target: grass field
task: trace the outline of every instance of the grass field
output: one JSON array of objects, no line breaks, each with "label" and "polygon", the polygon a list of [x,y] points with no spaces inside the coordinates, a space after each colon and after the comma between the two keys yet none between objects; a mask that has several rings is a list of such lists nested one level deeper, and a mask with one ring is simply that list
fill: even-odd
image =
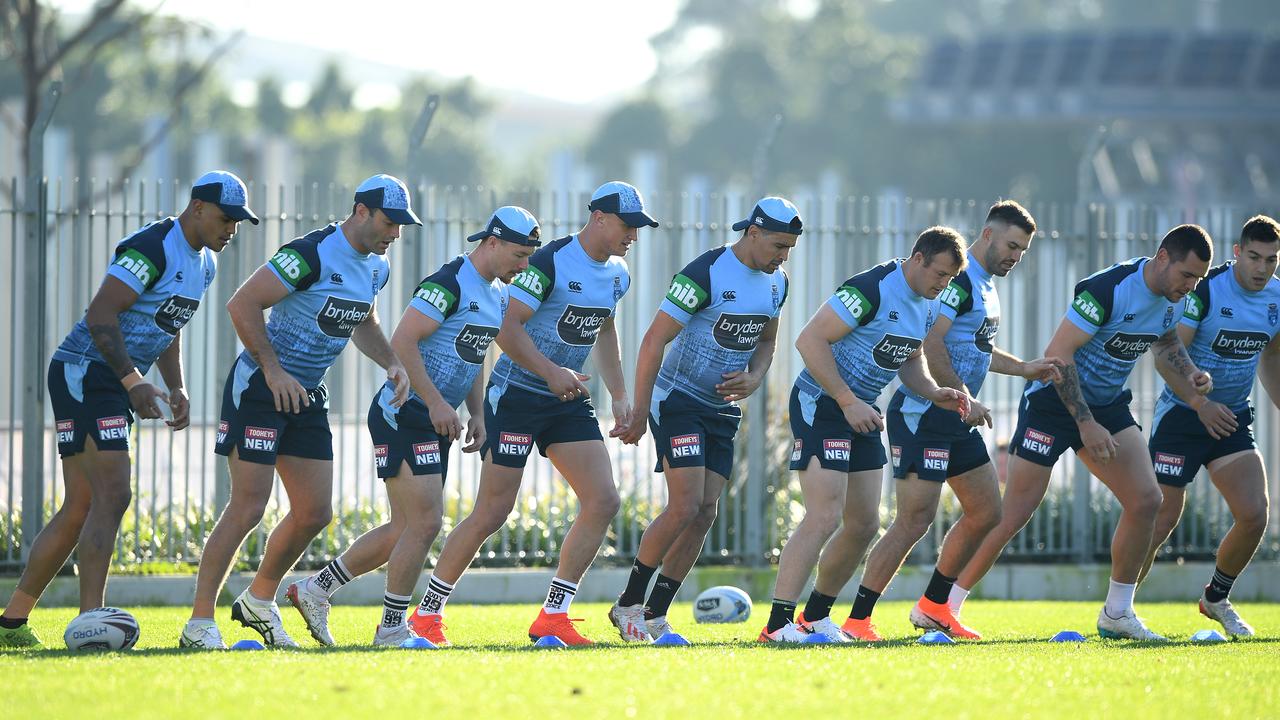
[{"label": "grass field", "polygon": [[[1196,613],[1194,603],[1138,606],[1149,626],[1173,640],[1159,645],[1099,640],[1093,630],[1097,603],[975,601],[966,606],[965,620],[986,633],[988,641],[954,646],[921,646],[906,619],[909,603],[882,603],[875,616],[888,641],[880,646],[762,646],[753,642],[768,608],[758,603],[751,622],[731,625],[694,625],[688,604],[674,606],[671,617],[695,647],[673,648],[622,646],[606,617],[606,604],[579,604],[573,611],[586,635],[603,642],[594,648],[554,651],[532,650],[525,633],[536,606],[462,606],[448,608],[448,633],[456,647],[435,651],[381,650],[366,646],[381,611],[374,607],[336,607],[331,624],[340,648],[314,648],[294,610],[284,607],[289,632],[309,647],[299,651],[192,653],[174,648],[187,611],[175,608],[134,609],[143,630],[137,650],[125,654],[73,655],[64,650],[0,652],[0,675],[6,679],[3,718],[119,717],[171,719],[177,717],[367,718],[488,717],[745,717],[768,713],[784,719],[864,715],[925,717],[941,720],[1000,717],[1255,718],[1280,716],[1280,604],[1239,605],[1263,637],[1247,641],[1205,645],[1187,641],[1193,631],[1217,626]],[[49,647],[61,647],[61,633],[73,609],[37,610],[33,625]],[[1044,642],[1061,629],[1075,629],[1092,637],[1082,645]],[[257,636],[231,622],[221,607],[220,623],[227,642]]]}]

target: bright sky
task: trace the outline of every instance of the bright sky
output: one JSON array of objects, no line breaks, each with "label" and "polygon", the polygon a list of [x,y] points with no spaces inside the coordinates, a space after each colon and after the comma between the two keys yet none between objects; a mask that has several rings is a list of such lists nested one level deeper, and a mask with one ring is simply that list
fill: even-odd
[{"label": "bright sky", "polygon": [[[646,0],[628,3],[605,0],[447,0],[360,2],[329,0],[164,0],[161,12],[201,21],[231,31],[243,29],[255,36],[324,48],[341,47],[346,53],[388,64],[458,78],[469,75],[490,88],[511,88],[570,102],[590,102],[627,93],[650,77],[657,63],[647,39],[672,25],[680,0]],[[69,13],[85,12],[94,0],[52,0],[52,4]],[[132,0],[141,7],[154,7],[158,0]]]}]

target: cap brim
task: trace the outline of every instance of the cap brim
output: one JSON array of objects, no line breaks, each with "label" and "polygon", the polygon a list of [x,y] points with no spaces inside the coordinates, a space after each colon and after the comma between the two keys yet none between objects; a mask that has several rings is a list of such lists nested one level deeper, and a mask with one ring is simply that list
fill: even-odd
[{"label": "cap brim", "polygon": [[618,215],[629,227],[636,228],[648,226],[655,228],[659,227],[659,223],[644,212],[635,212],[631,213],[618,213]]},{"label": "cap brim", "polygon": [[237,221],[243,221],[247,220],[254,225],[258,225],[260,221],[258,217],[246,206],[226,205],[217,203],[221,210],[229,217]]},{"label": "cap brim", "polygon": [[482,231],[471,235],[466,238],[467,242],[476,242],[484,239],[491,234],[489,230],[486,229]]},{"label": "cap brim", "polygon": [[743,220],[736,223],[731,226],[733,231],[742,231],[746,229],[753,224],[751,222],[748,218],[748,220]]},{"label": "cap brim", "polygon": [[400,225],[422,225],[421,221],[411,210],[394,208],[379,208],[386,216],[394,222]]}]

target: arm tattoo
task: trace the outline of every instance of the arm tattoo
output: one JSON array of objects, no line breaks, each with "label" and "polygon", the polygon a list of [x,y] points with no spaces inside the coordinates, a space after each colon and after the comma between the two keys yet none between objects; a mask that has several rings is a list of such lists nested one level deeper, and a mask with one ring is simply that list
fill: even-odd
[{"label": "arm tattoo", "polygon": [[1077,367],[1073,364],[1067,364],[1061,371],[1062,380],[1055,384],[1055,388],[1064,405],[1074,420],[1079,424],[1094,419],[1091,412],[1083,397]]},{"label": "arm tattoo", "polygon": [[1192,374],[1196,369],[1184,347],[1174,331],[1170,330],[1156,342],[1161,346],[1160,352],[1164,360],[1182,377],[1186,377]]},{"label": "arm tattoo", "polygon": [[114,323],[91,324],[88,328],[94,343],[105,360],[118,377],[123,377],[134,369],[134,364],[127,352],[125,340],[118,324]]}]

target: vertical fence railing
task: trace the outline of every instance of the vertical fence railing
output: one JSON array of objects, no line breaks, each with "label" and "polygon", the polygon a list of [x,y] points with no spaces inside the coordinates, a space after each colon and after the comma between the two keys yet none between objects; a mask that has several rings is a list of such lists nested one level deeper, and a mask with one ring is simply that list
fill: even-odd
[{"label": "vertical fence railing", "polygon": [[[229,490],[225,464],[211,453],[226,372],[241,349],[223,307],[231,295],[280,245],[321,225],[341,219],[350,211],[352,188],[343,185],[252,186],[249,197],[264,222],[244,225],[218,260],[218,273],[194,318],[182,333],[184,368],[192,406],[192,427],[177,434],[158,423],[138,422],[133,433],[134,499],[117,542],[117,562],[126,565],[194,563]],[[778,350],[766,387],[751,402],[765,403],[766,444],[752,455],[740,432],[735,469],[703,553],[706,561],[757,564],[773,559],[803,512],[797,481],[785,467],[790,444],[786,397],[801,364],[792,342],[801,327],[844,278],[888,258],[906,254],[919,231],[933,224],[951,225],[972,241],[980,234],[987,202],[938,198],[797,196],[808,227],[786,266],[792,286],[781,317]],[[1029,207],[1042,229],[1021,265],[998,283],[1003,315],[997,345],[1021,357],[1038,357],[1061,318],[1076,280],[1115,261],[1152,252],[1165,230],[1189,218],[1212,233],[1219,260],[1225,258],[1244,218],[1262,208],[1214,207],[1187,214],[1177,208],[1040,202]],[[171,200],[184,197],[185,184],[169,181],[106,182],[52,179],[43,200],[48,276],[42,357],[46,360],[83,312],[99,283],[116,243],[139,226],[181,210]],[[384,327],[393,328],[419,280],[468,247],[464,240],[501,204],[521,204],[538,215],[547,239],[578,230],[588,197],[581,191],[423,186],[413,194],[424,227],[407,229],[389,252],[393,275],[376,306]],[[42,522],[63,499],[50,409],[43,432],[43,499],[38,518],[23,517],[22,441],[29,429],[21,421],[23,353],[30,349],[21,333],[20,272],[26,217],[17,202],[18,179],[0,180],[0,256],[10,260],[11,333],[0,337],[0,393],[0,568],[19,568],[23,526]],[[616,316],[629,381],[640,341],[674,273],[698,253],[735,239],[729,226],[744,215],[754,200],[735,193],[654,193],[649,194],[663,227],[644,231],[627,258],[633,283]],[[318,564],[388,517],[385,494],[373,471],[372,448],[364,425],[368,404],[383,378],[380,370],[352,347],[344,352],[327,376],[335,449],[334,522],[308,551],[303,562]],[[1054,469],[1046,502],[1006,551],[1009,556],[1029,560],[1084,560],[1106,557],[1119,506],[1076,460],[1068,458]],[[529,463],[517,505],[506,525],[481,548],[479,563],[493,565],[554,564],[560,542],[576,510],[572,494],[544,457]],[[623,562],[635,553],[642,530],[666,499],[662,475],[655,475],[649,437],[637,447],[607,441],[623,505],[601,554]],[[1165,552],[1208,557],[1231,523],[1230,514],[1203,477],[1190,488],[1187,513]],[[995,428],[984,433],[1001,473],[1023,383],[1020,379],[992,375],[979,396],[993,411]],[[479,459],[473,454],[451,457],[443,536],[469,511],[478,488]],[[1258,446],[1273,468],[1280,455],[1280,416],[1260,388],[1256,394]],[[1159,383],[1150,360],[1142,361],[1131,380],[1138,420],[1148,428]],[[288,506],[278,480],[267,522],[250,537],[240,558],[243,567],[257,562],[269,526]],[[960,510],[945,491],[937,523],[916,554],[928,559]],[[1261,556],[1280,558],[1280,511],[1274,508]],[[591,390],[603,423],[611,424],[609,395],[594,372]],[[893,484],[885,471],[882,515],[892,515]],[[1270,493],[1280,495],[1280,473],[1270,472]]]}]

